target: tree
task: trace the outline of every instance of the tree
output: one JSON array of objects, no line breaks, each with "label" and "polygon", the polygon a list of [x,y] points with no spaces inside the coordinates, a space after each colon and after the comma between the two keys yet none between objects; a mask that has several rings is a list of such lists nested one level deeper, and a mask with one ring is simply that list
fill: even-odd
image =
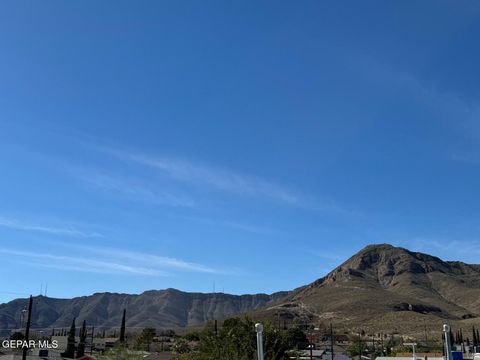
[{"label": "tree", "polygon": [[79,342],[77,352],[77,358],[80,358],[84,356],[85,354],[86,336],[87,336],[86,325],[86,320],[84,320],[80,331],[79,338]]},{"label": "tree", "polygon": [[183,338],[189,341],[200,341],[200,333],[197,331],[190,331],[183,335]]},{"label": "tree", "polygon": [[125,341],[125,337],[126,319],[126,309],[123,310],[123,315],[122,320],[120,332],[120,343],[124,343]]},{"label": "tree", "polygon": [[[199,340],[198,349],[190,349],[185,338],[176,341],[174,348],[177,352],[176,359],[181,360],[248,360],[255,359],[257,354],[256,341],[256,334],[254,328],[255,323],[248,319],[233,318],[225,321],[221,329],[216,334],[212,326],[207,326],[204,331],[199,333]],[[303,332],[299,328],[295,328],[286,330],[275,328],[269,324],[264,325],[264,332],[265,360],[280,360],[289,359],[288,350],[305,348],[308,342]]]},{"label": "tree", "polygon": [[64,357],[73,359],[75,356],[75,337],[76,331],[75,322],[75,318],[73,318],[73,319],[68,336],[67,342],[67,346],[66,351],[61,355]]},{"label": "tree", "polygon": [[138,350],[144,350],[149,351],[150,344],[152,343],[154,338],[156,335],[156,328],[147,327],[142,330],[142,331],[137,338],[135,344],[135,348]]},{"label": "tree", "polygon": [[24,340],[25,338],[23,333],[21,332],[15,332],[10,336],[10,340]]},{"label": "tree", "polygon": [[177,338],[173,346],[173,349],[174,353],[179,354],[185,354],[190,352],[191,350],[186,339],[182,338]]},{"label": "tree", "polygon": [[171,329],[167,330],[161,331],[160,335],[162,336],[169,337],[174,337],[176,334],[174,330]]}]

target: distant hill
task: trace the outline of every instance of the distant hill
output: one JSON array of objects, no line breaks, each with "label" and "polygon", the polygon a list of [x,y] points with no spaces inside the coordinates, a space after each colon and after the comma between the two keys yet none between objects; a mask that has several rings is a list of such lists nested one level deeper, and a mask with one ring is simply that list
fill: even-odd
[{"label": "distant hill", "polygon": [[[84,320],[98,328],[117,328],[121,325],[122,309],[127,308],[127,327],[134,328],[140,328],[151,326],[161,329],[175,329],[192,326],[200,326],[210,320],[227,318],[242,313],[265,306],[285,296],[286,293],[243,295],[239,296],[220,293],[188,293],[173,289],[150,291],[137,295],[110,293],[97,293],[93,295],[68,299],[57,299],[41,296],[35,297],[32,318],[32,328],[66,328],[70,326],[73,317],[77,318],[79,323]],[[21,313],[28,305],[28,299],[17,299],[0,306],[0,329],[18,328],[21,317]]]},{"label": "distant hill", "polygon": [[[480,265],[470,265],[460,262],[443,261],[436,257],[385,244],[368,246],[325,276],[308,285],[289,292],[281,292],[270,295],[262,294],[237,296],[220,293],[188,293],[172,289],[145,292],[139,295],[102,293],[70,299],[56,299],[39,296],[35,298],[33,318],[34,327],[51,328],[64,328],[69,326],[74,316],[80,321],[84,319],[97,327],[118,328],[121,321],[122,309],[127,308],[127,326],[133,328],[152,326],[161,329],[175,329],[193,326],[200,326],[213,319],[222,319],[241,314],[246,314],[254,319],[276,321],[287,324],[296,323],[305,323],[318,325],[333,322],[337,328],[364,330],[372,332],[385,332],[416,333],[439,332],[444,321],[469,331],[472,324],[480,325]],[[21,312],[27,305],[27,299],[19,299],[0,305],[0,330],[18,327]]]},{"label": "distant hill", "polygon": [[327,275],[306,286],[297,289],[289,294],[277,304],[252,312],[252,316],[275,318],[286,321],[297,319],[314,323],[333,322],[338,326],[376,331],[408,333],[430,331],[440,332],[441,324],[448,322],[469,330],[472,323],[480,324],[480,265],[470,265],[460,262],[443,261],[436,257],[385,244],[368,246],[342,264]]}]

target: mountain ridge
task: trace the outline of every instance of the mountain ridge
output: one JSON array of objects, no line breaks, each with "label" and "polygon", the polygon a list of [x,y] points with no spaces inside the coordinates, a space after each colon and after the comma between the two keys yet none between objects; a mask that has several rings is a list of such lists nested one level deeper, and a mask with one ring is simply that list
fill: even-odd
[{"label": "mountain ridge", "polygon": [[[127,327],[134,328],[142,328],[148,326],[164,329],[200,326],[210,320],[224,318],[249,311],[265,305],[285,295],[285,291],[271,294],[256,294],[234,295],[219,293],[184,292],[176,289],[169,288],[164,290],[148,290],[139,294],[99,292],[87,296],[75,297],[70,299],[54,298],[39,296],[34,296],[34,306],[32,318],[32,326],[39,328],[63,328],[68,327],[74,317],[81,321],[85,320],[97,328],[114,328],[120,325],[123,308],[127,308]],[[21,311],[28,306],[28,298],[14,300],[0,305],[0,329],[10,329],[19,327],[19,320],[21,316]]]},{"label": "mountain ridge", "polygon": [[[346,329],[365,328],[380,330],[395,329],[405,331],[415,331],[419,324],[427,321],[435,327],[444,322],[465,324],[480,323],[480,265],[466,263],[458,261],[446,261],[431,255],[385,244],[373,244],[365,247],[326,275],[308,284],[289,291],[278,292],[271,294],[254,294],[236,295],[217,293],[184,292],[173,288],[162,290],[148,290],[140,294],[111,293],[106,292],[68,299],[58,299],[42,297],[35,297],[34,325],[41,327],[67,327],[74,316],[98,327],[111,328],[117,327],[121,320],[121,309],[127,308],[127,326],[131,328],[150,326],[162,329],[201,326],[211,320],[246,314],[252,318],[282,320],[286,323],[304,322],[317,323],[332,321]],[[0,306],[0,329],[16,327],[21,310],[26,306],[26,299],[17,299]]]},{"label": "mountain ridge", "polygon": [[255,316],[271,317],[276,316],[287,321],[297,317],[310,322],[334,321],[350,329],[369,328],[373,331],[399,329],[406,331],[418,330],[420,324],[427,321],[438,327],[442,322],[461,323],[473,322],[480,323],[480,265],[468,264],[457,261],[444,261],[434,256],[386,244],[378,244],[365,247],[326,275],[303,287],[294,290],[280,303],[255,312]]}]

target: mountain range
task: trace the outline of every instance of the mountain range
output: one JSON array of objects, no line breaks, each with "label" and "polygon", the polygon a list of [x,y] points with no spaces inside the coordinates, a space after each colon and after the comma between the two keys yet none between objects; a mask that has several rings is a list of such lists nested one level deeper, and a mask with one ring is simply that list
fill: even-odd
[{"label": "mountain range", "polygon": [[[41,296],[35,297],[32,318],[33,328],[67,328],[74,317],[100,328],[112,329],[120,325],[123,308],[127,309],[127,327],[132,329],[152,326],[161,329],[175,329],[203,325],[209,320],[226,318],[244,314],[254,319],[276,321],[283,324],[304,323],[321,325],[331,322],[345,331],[357,329],[373,332],[423,334],[440,332],[442,323],[447,322],[454,326],[470,329],[472,325],[480,326],[480,265],[471,265],[455,261],[445,261],[433,256],[385,244],[368,246],[356,254],[325,276],[307,285],[293,290],[271,294],[233,295],[218,293],[188,293],[173,289],[147,291],[138,295],[110,293],[101,293],[70,299],[57,299]],[[0,305],[0,329],[13,329],[19,327],[22,311],[27,305],[27,299],[17,299]]]},{"label": "mountain range", "polygon": [[302,319],[311,323],[332,323],[347,330],[359,329],[374,333],[440,333],[443,323],[448,323],[455,327],[460,327],[466,330],[480,323],[480,265],[471,265],[456,261],[445,261],[433,256],[385,244],[368,246],[356,254],[325,276],[306,286],[297,289],[289,293],[279,302],[253,312],[254,316],[287,320]]}]

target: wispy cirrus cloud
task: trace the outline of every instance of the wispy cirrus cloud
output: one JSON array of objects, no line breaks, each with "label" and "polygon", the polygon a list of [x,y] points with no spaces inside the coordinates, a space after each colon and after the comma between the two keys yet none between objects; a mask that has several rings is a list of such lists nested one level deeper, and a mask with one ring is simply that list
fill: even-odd
[{"label": "wispy cirrus cloud", "polygon": [[104,172],[93,169],[75,167],[70,170],[76,178],[103,191],[115,193],[119,194],[130,200],[177,207],[193,207],[195,204],[194,200],[186,196],[167,191],[147,183],[139,179],[129,178],[122,176],[108,174]]},{"label": "wispy cirrus cloud", "polygon": [[480,255],[480,241],[476,240],[454,240],[442,237],[414,237],[405,242],[398,242],[397,244],[413,251],[417,251],[438,256],[443,259],[468,262],[473,263],[480,264],[478,258]]},{"label": "wispy cirrus cloud", "polygon": [[[476,96],[470,98],[442,89],[437,86],[422,79],[411,72],[392,67],[371,57],[365,56],[359,56],[356,61],[369,76],[371,79],[387,84],[389,88],[403,93],[412,100],[420,103],[455,132],[462,136],[462,141],[466,137],[480,140],[480,102]],[[476,162],[480,161],[480,151],[472,152],[461,149],[450,152],[451,159],[458,161]]]},{"label": "wispy cirrus cloud", "polygon": [[0,254],[8,255],[10,261],[16,260],[25,264],[35,266],[68,270],[72,270],[82,272],[89,272],[107,274],[125,274],[151,276],[165,276],[169,274],[158,269],[133,265],[111,261],[66,255],[59,255],[48,253],[43,253],[11,249],[0,249]]},{"label": "wispy cirrus cloud", "polygon": [[[55,247],[55,253],[38,252],[11,248],[0,248],[0,254],[8,255],[8,260],[14,262],[37,267],[59,269],[71,271],[103,274],[149,276],[170,276],[177,272],[185,272],[211,274],[231,274],[238,271],[238,269],[225,270],[198,263],[172,257],[161,256],[155,254],[98,246],[88,246],[68,243],[57,243]],[[77,253],[83,256],[72,256]]]},{"label": "wispy cirrus cloud", "polygon": [[67,243],[57,243],[57,248],[65,248],[69,253],[74,252],[79,252],[90,258],[97,259],[106,259],[113,260],[120,264],[125,264],[129,266],[134,266],[139,263],[148,268],[160,271],[177,272],[187,272],[213,274],[223,274],[235,272],[235,270],[220,269],[203,264],[173,257],[159,255],[155,254],[104,246],[96,246]]},{"label": "wispy cirrus cloud", "polygon": [[324,249],[325,250],[311,249],[305,249],[306,252],[317,257],[322,259],[330,263],[339,263],[345,261],[351,255],[341,255],[334,252],[333,251]]},{"label": "wispy cirrus cloud", "polygon": [[374,58],[367,56],[358,56],[356,63],[367,73],[372,81],[378,81],[388,85],[391,89],[405,93],[412,99],[417,101],[423,104],[442,118],[453,122],[457,125],[468,127],[474,122],[478,124],[478,119],[480,115],[480,104],[477,98],[469,100],[454,93],[442,90],[437,86],[424,80],[410,72],[393,67],[381,62]]},{"label": "wispy cirrus cloud", "polygon": [[181,218],[185,219],[199,223],[217,227],[228,228],[238,230],[245,232],[264,235],[270,235],[281,232],[277,229],[275,229],[265,226],[257,225],[228,220],[222,219],[215,219],[203,217],[183,216]]},{"label": "wispy cirrus cloud", "polygon": [[119,259],[123,259],[131,262],[147,264],[151,267],[156,268],[162,268],[167,269],[201,273],[219,273],[222,271],[205,265],[193,262],[190,262],[172,257],[168,257],[151,254],[105,247],[99,247],[77,246],[84,250],[98,255],[109,256]]},{"label": "wispy cirrus cloud", "polygon": [[208,186],[221,191],[264,197],[291,204],[301,204],[301,196],[279,184],[272,182],[253,176],[247,175],[224,169],[199,164],[179,159],[163,157],[154,157],[140,154],[130,153],[121,153],[125,159],[139,164],[153,168],[168,175],[173,179],[198,185]]},{"label": "wispy cirrus cloud", "polygon": [[82,146],[106,155],[119,161],[125,165],[130,165],[129,172],[137,174],[137,178],[128,178],[89,168],[72,168],[71,173],[77,178],[97,188],[107,191],[115,192],[135,201],[141,201],[172,206],[193,207],[197,205],[197,199],[205,200],[206,191],[214,191],[241,196],[247,196],[251,199],[272,201],[307,210],[319,211],[347,216],[360,216],[359,212],[344,207],[331,199],[314,195],[276,181],[226,168],[203,163],[173,156],[149,154],[123,147],[117,144],[107,145],[101,145],[92,142],[80,141]]},{"label": "wispy cirrus cloud", "polygon": [[82,230],[69,226],[54,226],[35,223],[25,221],[9,217],[0,216],[0,227],[6,228],[14,230],[44,233],[54,235],[63,236],[67,236],[83,238],[92,238],[103,237],[102,233],[94,232],[90,232]]}]

